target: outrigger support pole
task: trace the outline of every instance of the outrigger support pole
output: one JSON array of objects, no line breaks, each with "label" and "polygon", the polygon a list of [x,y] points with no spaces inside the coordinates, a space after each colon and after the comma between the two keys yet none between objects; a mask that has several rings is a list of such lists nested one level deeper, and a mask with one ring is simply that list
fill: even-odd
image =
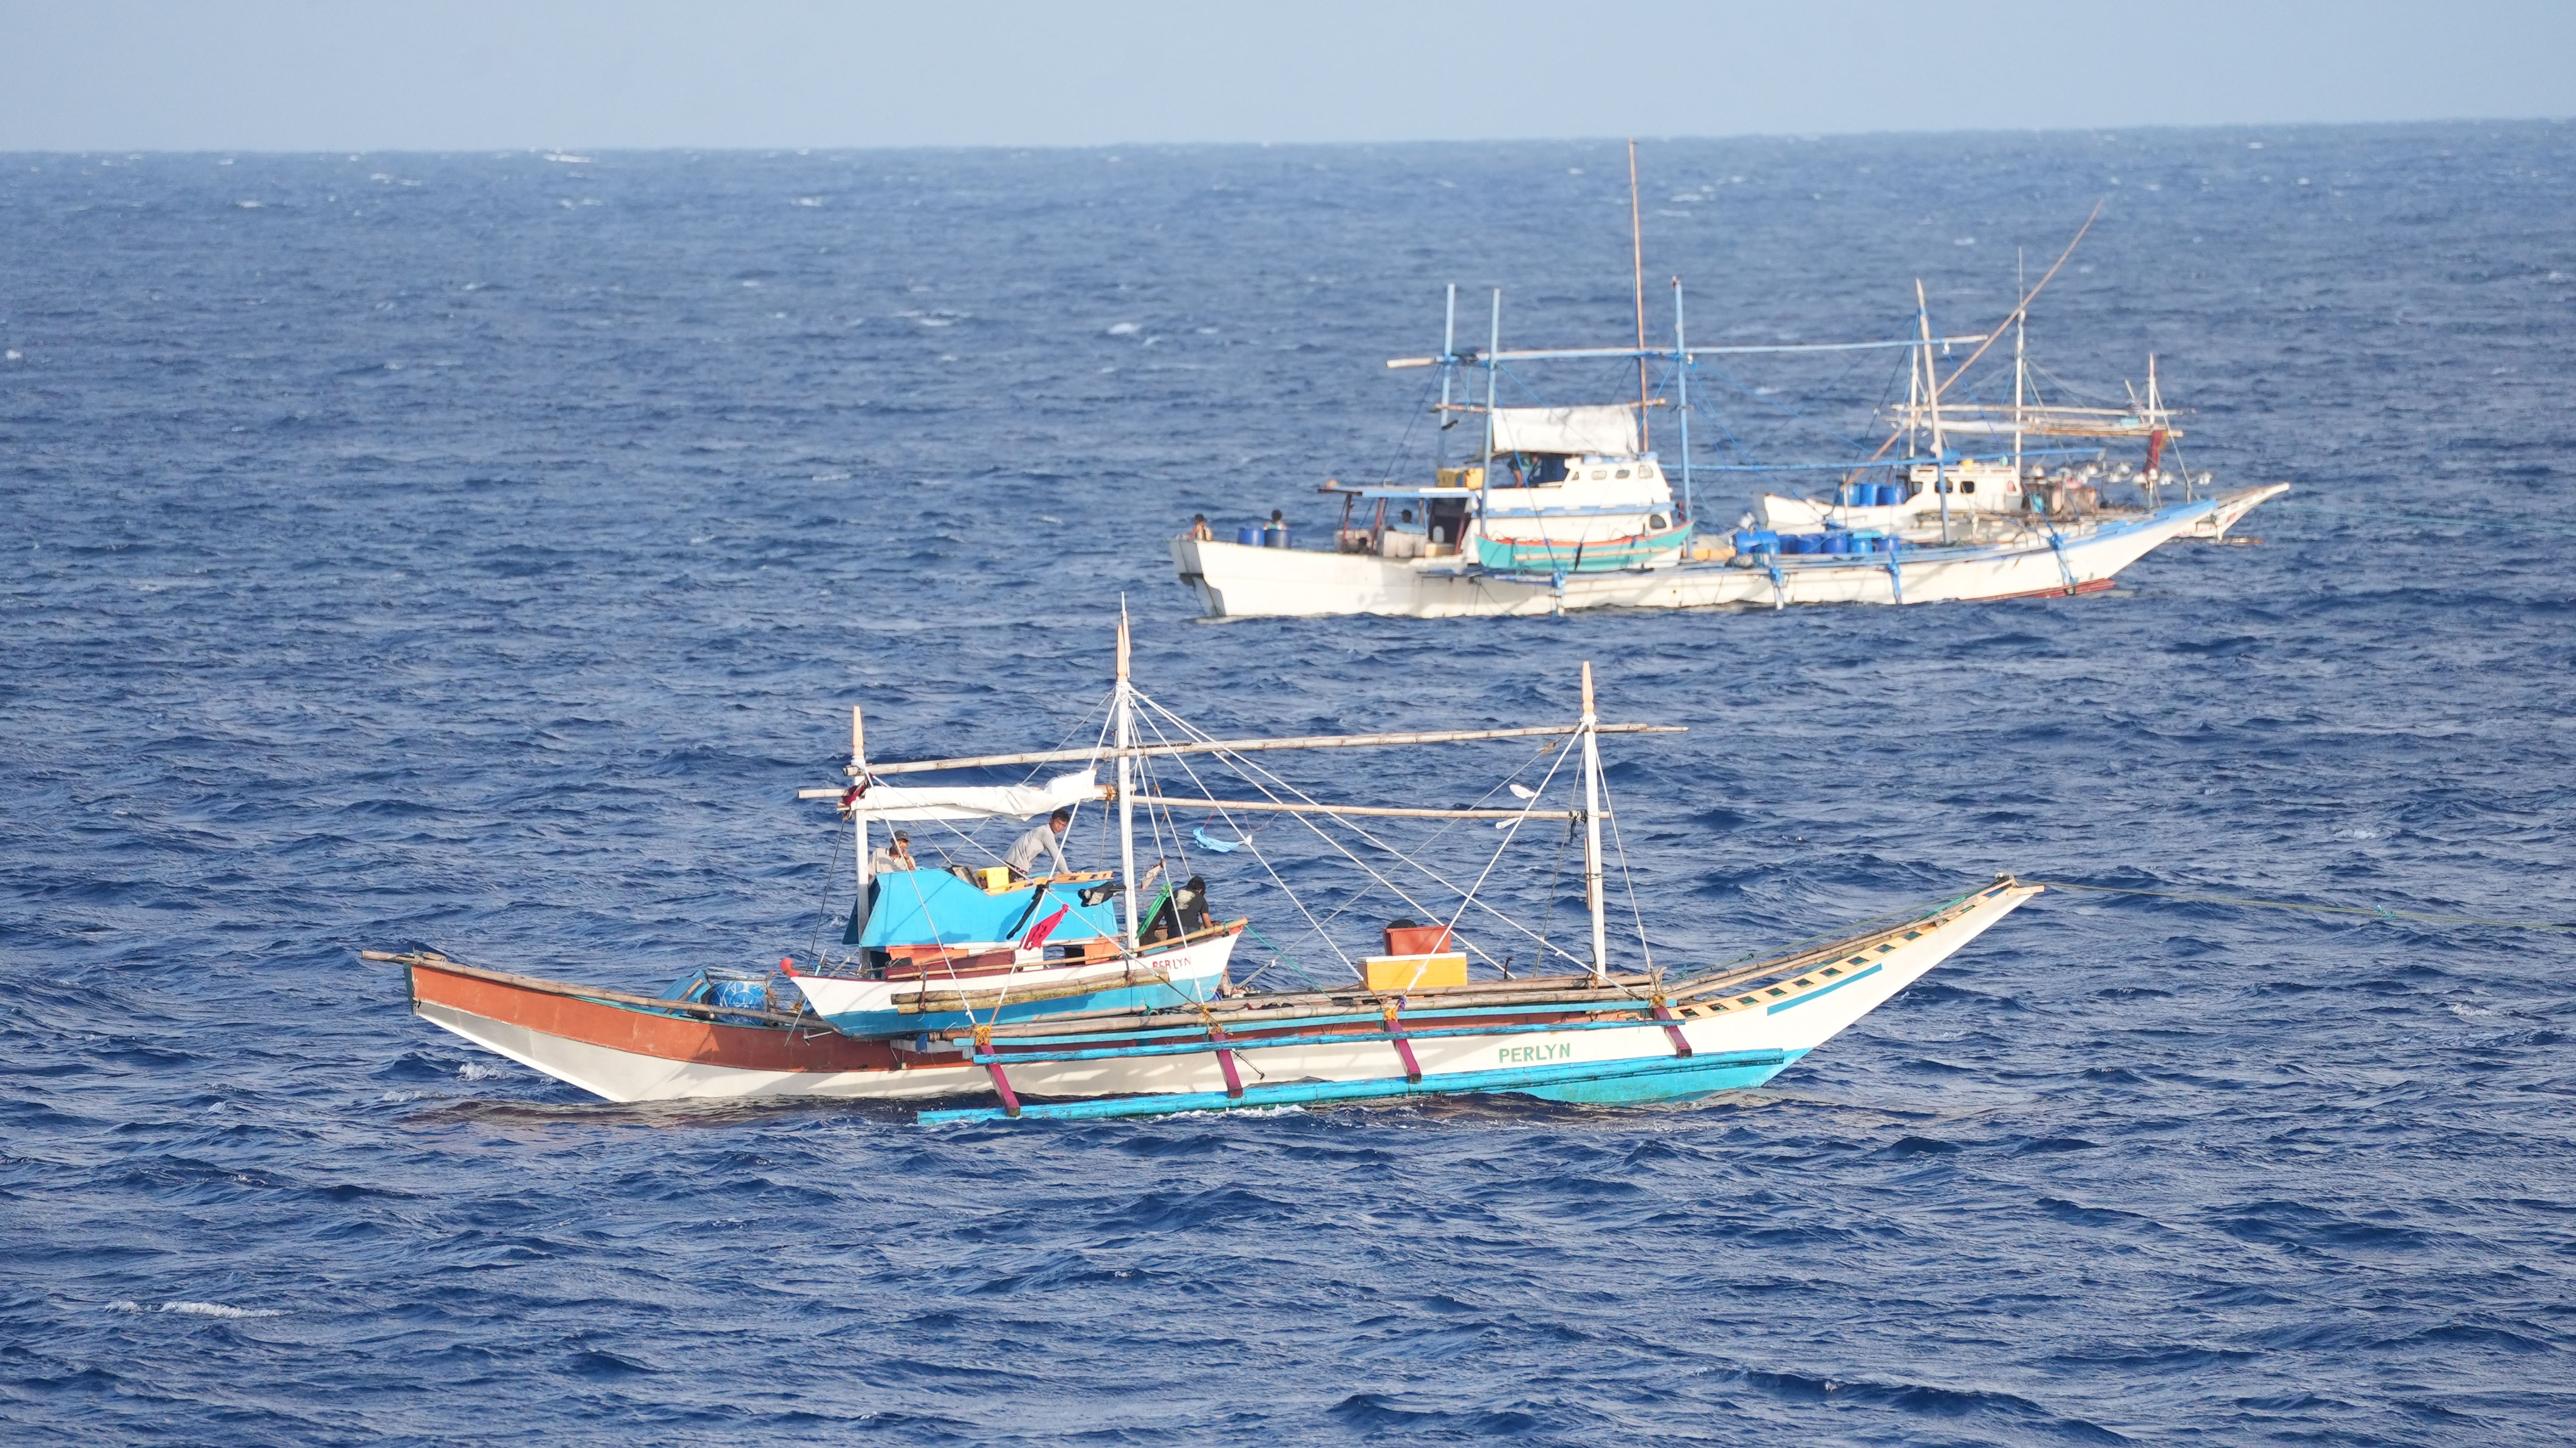
[{"label": "outrigger support pole", "polygon": [[1585,872],[1587,901],[1591,922],[1591,972],[1596,984],[1607,983],[1606,924],[1600,818],[1600,761],[1597,740],[1592,671],[1589,661],[1584,661],[1581,672],[1581,686],[1585,839]]}]

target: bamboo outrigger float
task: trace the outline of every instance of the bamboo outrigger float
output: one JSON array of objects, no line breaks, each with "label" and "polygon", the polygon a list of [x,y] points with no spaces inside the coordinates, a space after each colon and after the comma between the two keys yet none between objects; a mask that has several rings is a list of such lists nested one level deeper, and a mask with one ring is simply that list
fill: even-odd
[{"label": "bamboo outrigger float", "polygon": [[[1221,741],[1192,730],[1132,686],[1123,614],[1108,738],[1094,748],[872,764],[856,721],[847,785],[802,791],[837,803],[861,858],[846,945],[755,978],[700,970],[655,997],[488,969],[428,951],[365,954],[406,966],[413,1010],[434,1025],[616,1102],[815,1096],[955,1105],[924,1120],[1113,1116],[1461,1093],[1512,1093],[1594,1104],[1679,1100],[1761,1083],[1896,994],[2038,891],[2007,879],[1868,928],[1758,961],[1660,967],[1638,915],[1635,962],[1614,966],[1608,910],[1611,810],[1601,766],[1601,738],[1679,730],[1599,720],[1586,663],[1580,717],[1563,725]],[[1305,973],[1283,947],[1249,975],[1233,968],[1250,921],[1216,919],[1186,839],[1196,839],[1205,867],[1240,853],[1286,890],[1271,855],[1237,817],[1293,821],[1415,912],[1431,909],[1344,842],[1344,835],[1440,884],[1456,901],[1430,924],[1389,923],[1384,954],[1353,960],[1335,940],[1318,917],[1289,892],[1323,949],[1343,958],[1351,984],[1255,989],[1274,967]],[[870,822],[1025,817],[1067,798],[1116,804],[1119,870],[979,883],[935,871],[868,872]],[[1509,791],[1516,808],[1353,805],[1313,800],[1256,762],[1276,750],[1459,744],[1499,739],[1541,743],[1487,798]],[[1587,949],[1569,952],[1479,898],[1502,857],[1535,823],[1581,838]],[[1370,831],[1387,820],[1489,823],[1504,838],[1463,889]],[[883,779],[938,770],[1083,763],[1041,785],[904,788]],[[1191,761],[1231,769],[1257,798],[1222,798]],[[1513,933],[1565,968],[1512,972]],[[1194,873],[1148,900],[1144,887],[1167,867]],[[1157,860],[1138,873],[1140,814]],[[1161,762],[1180,770],[1195,792],[1153,778]],[[1116,784],[1090,784],[1103,757],[1114,763]],[[1171,816],[1190,811],[1209,820],[1184,834]],[[1537,788],[1517,780],[1545,761]]]}]

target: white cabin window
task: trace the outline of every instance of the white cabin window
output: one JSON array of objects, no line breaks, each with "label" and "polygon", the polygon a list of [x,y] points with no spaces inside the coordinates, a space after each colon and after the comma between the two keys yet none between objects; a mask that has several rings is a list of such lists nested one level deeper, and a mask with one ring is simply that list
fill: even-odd
[{"label": "white cabin window", "polygon": [[1605,480],[1607,476],[1607,469],[1596,468],[1591,471],[1591,479],[1596,481],[1601,480]]},{"label": "white cabin window", "polygon": [[1976,490],[1976,482],[1973,478],[1961,481],[1960,492],[1972,495]]},{"label": "white cabin window", "polygon": [[1616,479],[1628,479],[1631,475],[1630,469],[1618,469],[1615,473]]}]

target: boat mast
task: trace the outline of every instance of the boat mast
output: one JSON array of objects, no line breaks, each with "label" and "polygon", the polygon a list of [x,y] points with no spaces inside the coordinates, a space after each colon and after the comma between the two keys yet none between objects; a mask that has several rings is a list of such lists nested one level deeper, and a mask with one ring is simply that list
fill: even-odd
[{"label": "boat mast", "polygon": [[[2014,487],[2020,488],[2024,459],[2024,424],[2026,361],[2025,347],[2026,297],[2024,306],[2017,307],[2015,315],[2013,443]],[[2018,293],[2025,286],[2021,253],[2017,247],[2016,258],[2016,284]]]},{"label": "boat mast", "polygon": [[[869,855],[867,816],[853,808],[856,863],[855,877],[859,894],[857,908],[863,912],[867,902],[867,892],[872,880],[872,869]],[[848,771],[854,784],[863,784],[866,779],[863,724],[860,706],[853,704],[851,714],[851,761]]]},{"label": "boat mast", "polygon": [[1441,360],[1441,394],[1438,425],[1435,429],[1435,481],[1438,468],[1445,466],[1445,433],[1455,422],[1450,416],[1453,383],[1456,374],[1455,333],[1457,286],[1452,281],[1447,287],[1446,315]]},{"label": "boat mast", "polygon": [[1928,320],[1928,305],[1922,281],[1917,278],[1918,318],[1923,371],[1930,383],[1926,397],[1935,463],[1935,487],[1940,510],[1941,540],[1945,545],[1953,541],[1948,497],[1949,483],[1945,473],[1946,445],[1940,419],[1939,400],[1940,385],[1932,350],[1933,339]]},{"label": "boat mast", "polygon": [[1117,631],[1114,697],[1117,781],[1120,817],[1121,870],[1125,904],[1124,947],[1131,957],[1137,949],[1139,929],[1133,830],[1132,690],[1129,682],[1130,630],[1123,596]]},{"label": "boat mast", "polygon": [[1606,981],[1606,923],[1600,817],[1600,762],[1597,740],[1592,671],[1589,661],[1583,663],[1581,673],[1581,727],[1583,754],[1586,894],[1591,923],[1591,970],[1596,982]]},{"label": "boat mast", "polygon": [[1683,288],[1678,276],[1672,278],[1675,325],[1678,400],[1683,493],[1682,514],[1683,520],[1695,520],[1692,493],[1691,457],[1688,420],[1690,405],[1687,390],[1687,379],[1690,360],[1685,334]]},{"label": "boat mast", "polygon": [[1639,428],[1641,450],[1651,450],[1648,371],[1642,277],[1642,233],[1635,140],[1628,140],[1628,158],[1631,187],[1632,235],[1632,271],[1638,355],[1637,364],[1640,393]]},{"label": "boat mast", "polygon": [[[1498,390],[1499,336],[1502,291],[1498,287],[1492,294],[1490,337],[1486,360],[1488,372],[1488,385],[1485,409],[1486,425],[1483,455],[1479,461],[1480,479],[1487,484],[1493,482],[1489,475],[1495,451],[1496,434],[1495,425]],[[1478,491],[1478,503],[1480,511],[1485,489]]]},{"label": "boat mast", "polygon": [[1906,457],[1909,461],[1918,455],[1921,411],[1922,376],[1922,358],[1919,343],[1906,343],[1909,350],[1909,391],[1905,422]]}]

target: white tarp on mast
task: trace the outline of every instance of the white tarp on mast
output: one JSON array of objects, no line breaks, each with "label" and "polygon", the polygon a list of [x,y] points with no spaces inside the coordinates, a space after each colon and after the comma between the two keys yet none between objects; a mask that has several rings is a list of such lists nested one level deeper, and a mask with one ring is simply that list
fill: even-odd
[{"label": "white tarp on mast", "polygon": [[1632,455],[1639,450],[1634,410],[1624,405],[1595,405],[1552,408],[1496,408],[1492,416],[1495,454],[1526,453]]},{"label": "white tarp on mast", "polygon": [[1092,768],[1060,775],[1040,785],[1002,786],[910,787],[874,784],[852,805],[853,812],[868,819],[899,822],[999,818],[1023,819],[1052,813],[1056,809],[1104,797]]}]

